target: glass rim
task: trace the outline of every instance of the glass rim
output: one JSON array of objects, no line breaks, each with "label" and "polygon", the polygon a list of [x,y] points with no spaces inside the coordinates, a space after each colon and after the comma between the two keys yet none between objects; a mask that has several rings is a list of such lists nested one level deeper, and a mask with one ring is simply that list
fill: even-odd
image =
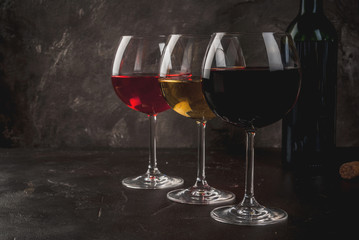
[{"label": "glass rim", "polygon": [[120,38],[121,39],[125,37],[131,37],[131,39],[143,39],[158,38],[166,38],[170,35],[158,34],[160,35],[121,35]]},{"label": "glass rim", "polygon": [[283,31],[260,31],[256,32],[215,32],[210,35],[213,36],[217,34],[223,34],[225,36],[250,36],[259,35],[265,33],[271,33],[275,35],[279,35],[292,36],[288,33]]},{"label": "glass rim", "polygon": [[168,37],[173,36],[178,36],[192,38],[209,38],[213,35],[211,34],[189,34],[183,33],[185,34],[179,33],[171,33],[173,34],[169,34]]}]

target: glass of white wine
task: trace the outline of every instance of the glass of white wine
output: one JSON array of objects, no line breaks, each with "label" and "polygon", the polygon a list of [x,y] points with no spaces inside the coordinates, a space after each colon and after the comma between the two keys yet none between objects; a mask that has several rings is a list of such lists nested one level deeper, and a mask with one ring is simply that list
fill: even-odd
[{"label": "glass of white wine", "polygon": [[188,35],[172,34],[168,38],[160,63],[159,80],[161,86],[162,94],[171,108],[181,115],[195,120],[198,127],[198,152],[197,175],[194,186],[184,189],[178,189],[171,191],[167,194],[167,198],[173,201],[181,203],[205,205],[210,204],[224,203],[233,201],[236,196],[232,193],[227,191],[219,190],[210,186],[206,181],[205,168],[205,130],[207,121],[215,118],[215,114],[209,108],[202,92],[201,73],[202,64],[206,49],[211,36]]}]

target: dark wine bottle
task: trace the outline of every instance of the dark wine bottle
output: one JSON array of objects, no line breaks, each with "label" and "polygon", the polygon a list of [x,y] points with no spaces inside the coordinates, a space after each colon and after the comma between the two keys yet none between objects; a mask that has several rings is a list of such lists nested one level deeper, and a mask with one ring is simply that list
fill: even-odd
[{"label": "dark wine bottle", "polygon": [[326,17],[323,11],[323,0],[301,0],[299,14],[290,24],[287,29],[294,39],[301,62],[302,74],[302,82],[301,91],[299,95],[298,101],[292,111],[282,120],[282,157],[284,166],[295,168],[307,168],[315,170],[321,170],[333,165],[331,161],[336,144],[336,107],[337,73],[337,56],[338,44],[337,35],[334,27]]}]

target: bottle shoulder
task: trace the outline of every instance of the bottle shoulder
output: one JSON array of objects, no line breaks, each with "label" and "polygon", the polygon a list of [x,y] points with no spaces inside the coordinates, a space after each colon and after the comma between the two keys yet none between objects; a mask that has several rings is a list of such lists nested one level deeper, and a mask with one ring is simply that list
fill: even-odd
[{"label": "bottle shoulder", "polygon": [[337,34],[335,29],[331,22],[330,22],[325,15],[305,14],[307,15],[301,15],[296,17],[289,25],[286,32],[290,33],[295,41],[325,41],[323,40],[332,41],[337,41]]}]

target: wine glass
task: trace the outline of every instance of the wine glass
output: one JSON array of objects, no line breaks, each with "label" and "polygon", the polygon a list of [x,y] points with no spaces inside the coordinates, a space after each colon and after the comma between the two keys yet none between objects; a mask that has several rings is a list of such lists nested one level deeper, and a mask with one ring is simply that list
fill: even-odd
[{"label": "wine glass", "polygon": [[286,33],[263,32],[263,33],[240,34],[218,33],[213,34],[204,59],[202,82],[203,91],[209,106],[221,119],[244,129],[246,133],[246,165],[244,198],[238,205],[217,207],[211,213],[212,218],[221,222],[242,225],[265,225],[279,222],[287,219],[287,213],[281,209],[265,207],[257,202],[254,196],[254,139],[257,129],[271,124],[281,119],[295,104],[298,96],[301,83],[299,61],[292,38]]},{"label": "wine glass", "polygon": [[156,143],[156,128],[157,114],[170,108],[162,96],[158,80],[158,69],[162,51],[165,44],[166,36],[149,37],[131,36],[122,36],[117,50],[113,65],[112,74],[112,83],[115,91],[119,98],[129,107],[137,111],[147,114],[149,119],[150,127],[149,165],[146,173],[142,175],[123,179],[122,184],[128,188],[143,189],[159,189],[170,188],[182,185],[184,180],[180,178],[168,176],[160,172],[157,166]]},{"label": "wine glass", "polygon": [[207,121],[214,118],[215,114],[209,108],[203,96],[201,84],[201,68],[205,52],[211,36],[202,36],[174,34],[169,36],[164,52],[161,59],[159,79],[163,96],[172,109],[183,116],[188,117],[196,121],[198,128],[198,148],[197,177],[194,185],[186,189],[178,189],[170,191],[167,195],[168,199],[176,202],[190,204],[211,204],[229,202],[234,200],[235,196],[233,193],[216,189],[208,185],[205,174],[205,130]]}]

